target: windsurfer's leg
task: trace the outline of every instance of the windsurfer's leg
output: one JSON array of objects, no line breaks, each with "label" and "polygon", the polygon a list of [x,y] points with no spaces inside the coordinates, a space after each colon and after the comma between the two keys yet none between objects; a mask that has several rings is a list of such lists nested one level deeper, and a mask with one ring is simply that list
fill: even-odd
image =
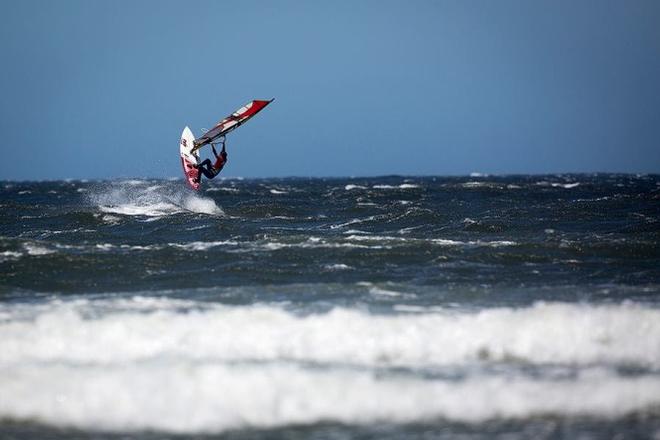
[{"label": "windsurfer's leg", "polygon": [[200,168],[201,173],[207,178],[209,179],[213,179],[216,175],[213,171],[206,168]]},{"label": "windsurfer's leg", "polygon": [[207,158],[208,159],[206,159],[200,163],[195,166],[199,169],[201,169],[202,167],[206,167],[211,165],[211,160]]},{"label": "windsurfer's leg", "polygon": [[197,167],[200,172],[206,177],[209,179],[213,179],[216,175],[215,171],[212,166],[210,159],[205,159],[204,161],[200,163]]}]

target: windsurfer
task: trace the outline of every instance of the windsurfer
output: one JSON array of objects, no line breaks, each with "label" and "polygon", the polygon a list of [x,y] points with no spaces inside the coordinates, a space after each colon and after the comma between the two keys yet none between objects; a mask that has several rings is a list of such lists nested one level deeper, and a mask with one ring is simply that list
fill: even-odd
[{"label": "windsurfer", "polygon": [[215,145],[211,144],[213,153],[216,159],[213,164],[210,159],[206,159],[195,167],[201,172],[197,179],[193,180],[197,183],[201,181],[201,174],[202,174],[209,179],[213,179],[218,175],[223,168],[227,161],[227,155],[225,147],[225,139],[223,138],[221,142],[222,144],[222,149],[219,154],[216,152]]}]

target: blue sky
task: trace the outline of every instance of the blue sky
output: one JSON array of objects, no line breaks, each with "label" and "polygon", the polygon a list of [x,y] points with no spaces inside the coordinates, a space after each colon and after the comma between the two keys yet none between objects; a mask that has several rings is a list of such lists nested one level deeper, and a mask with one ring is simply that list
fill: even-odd
[{"label": "blue sky", "polygon": [[229,162],[224,175],[249,177],[294,176],[452,175],[469,173],[660,172],[660,2],[654,0],[442,1],[126,1],[69,0],[63,1],[2,1],[0,105],[1,144],[0,179],[33,180],[68,178],[156,177],[181,176],[177,145],[182,128],[188,124],[196,135],[251,99],[277,99],[274,103],[228,138]]}]

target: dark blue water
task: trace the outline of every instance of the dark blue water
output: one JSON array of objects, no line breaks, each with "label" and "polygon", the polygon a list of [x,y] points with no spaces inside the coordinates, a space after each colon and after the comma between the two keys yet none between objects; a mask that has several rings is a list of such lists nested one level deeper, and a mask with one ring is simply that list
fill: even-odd
[{"label": "dark blue water", "polygon": [[180,180],[1,182],[0,190],[0,435],[19,438],[220,436],[230,438],[551,438],[660,437],[660,176],[584,175],[235,180],[209,181],[199,194],[188,190]]}]

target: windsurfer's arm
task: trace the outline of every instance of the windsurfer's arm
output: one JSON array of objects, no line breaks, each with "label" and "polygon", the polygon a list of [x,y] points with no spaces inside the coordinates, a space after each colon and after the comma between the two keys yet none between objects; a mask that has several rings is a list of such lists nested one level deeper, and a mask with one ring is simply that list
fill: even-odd
[{"label": "windsurfer's arm", "polygon": [[222,149],[220,155],[217,152],[215,148],[215,144],[211,143],[213,153],[217,159],[219,156],[223,156],[222,157],[225,161],[227,156],[225,145],[226,141],[224,137],[223,136],[220,142],[222,143]]}]

